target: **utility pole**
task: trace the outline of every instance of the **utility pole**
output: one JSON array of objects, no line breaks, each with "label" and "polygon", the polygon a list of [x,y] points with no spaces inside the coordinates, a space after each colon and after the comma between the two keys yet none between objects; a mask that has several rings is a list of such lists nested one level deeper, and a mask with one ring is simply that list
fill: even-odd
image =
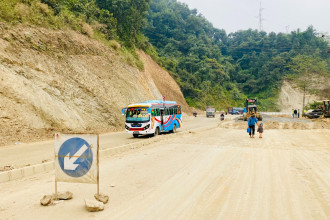
[{"label": "utility pole", "polygon": [[289,32],[289,25],[288,25],[284,27],[286,28],[286,34],[290,33]]},{"label": "utility pole", "polygon": [[304,89],[303,100],[302,113],[302,115],[304,115],[305,101],[306,85],[305,87],[304,85]]},{"label": "utility pole", "polygon": [[262,21],[264,20],[262,16],[262,10],[263,12],[264,8],[262,8],[262,5],[260,0],[259,13],[258,17],[259,23],[259,31],[262,31],[263,29]]}]

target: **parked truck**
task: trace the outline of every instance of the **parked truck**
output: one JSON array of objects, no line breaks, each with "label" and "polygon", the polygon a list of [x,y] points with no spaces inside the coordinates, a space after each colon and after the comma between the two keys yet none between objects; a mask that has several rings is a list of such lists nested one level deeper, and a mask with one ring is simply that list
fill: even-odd
[{"label": "parked truck", "polygon": [[211,106],[208,106],[206,109],[206,117],[213,117],[214,119],[215,115],[215,108]]},{"label": "parked truck", "polygon": [[236,107],[231,108],[234,109],[232,111],[233,113],[232,114],[238,115],[239,114],[243,114],[244,112],[244,108]]},{"label": "parked truck", "polygon": [[232,116],[233,112],[233,107],[229,107],[228,110],[228,114],[231,114]]}]

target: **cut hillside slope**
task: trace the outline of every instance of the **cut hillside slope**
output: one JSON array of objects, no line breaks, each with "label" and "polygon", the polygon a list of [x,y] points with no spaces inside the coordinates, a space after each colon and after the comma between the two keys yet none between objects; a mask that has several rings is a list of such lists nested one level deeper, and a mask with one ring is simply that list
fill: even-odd
[{"label": "cut hillside slope", "polygon": [[152,81],[156,86],[158,88],[159,92],[165,96],[166,100],[175,100],[179,103],[184,103],[182,106],[184,112],[192,115],[192,111],[189,107],[186,102],[179,86],[173,79],[169,73],[158,65],[150,56],[145,54],[143,51],[139,51],[138,53],[140,57],[144,64],[145,70],[145,76],[147,77],[147,81],[151,79],[151,83]]},{"label": "cut hillside slope", "polygon": [[[296,88],[288,81],[284,80],[282,84],[281,90],[280,92],[278,104],[282,112],[291,112],[293,108],[294,109],[300,109],[301,111],[303,104],[303,93],[300,89]],[[315,101],[321,100],[322,98],[323,97],[318,97],[315,95],[310,94],[306,94],[305,99],[305,106],[309,103],[313,103]]]},{"label": "cut hillside slope", "polygon": [[[189,112],[189,108],[179,88],[169,74],[152,62],[150,57],[140,52],[145,64],[145,71],[141,71],[126,64],[118,53],[104,44],[73,31],[58,31],[28,26],[18,26],[12,27],[0,23],[0,146],[11,144],[15,142],[27,142],[51,138],[55,131],[88,132],[105,132],[123,129],[124,120],[121,114],[121,108],[126,106],[130,103],[139,102],[150,99],[161,99],[163,95],[182,104],[184,111]],[[152,81],[166,76],[166,82],[162,83]]]}]

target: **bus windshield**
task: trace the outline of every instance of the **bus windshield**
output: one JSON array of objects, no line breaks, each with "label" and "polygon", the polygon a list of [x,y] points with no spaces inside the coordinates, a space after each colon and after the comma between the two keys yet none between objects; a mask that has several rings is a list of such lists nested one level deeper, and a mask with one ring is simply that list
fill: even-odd
[{"label": "bus windshield", "polygon": [[144,107],[134,107],[130,108],[127,108],[126,117],[126,122],[146,122],[150,120],[150,115],[148,113],[148,108]]}]

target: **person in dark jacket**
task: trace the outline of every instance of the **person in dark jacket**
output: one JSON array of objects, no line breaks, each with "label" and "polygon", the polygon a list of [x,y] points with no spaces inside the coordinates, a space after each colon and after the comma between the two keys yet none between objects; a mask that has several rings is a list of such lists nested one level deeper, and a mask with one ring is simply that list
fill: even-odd
[{"label": "person in dark jacket", "polygon": [[294,109],[294,117],[298,118],[297,115],[298,114],[297,109]]},{"label": "person in dark jacket", "polygon": [[256,118],[254,113],[249,117],[248,121],[248,125],[250,129],[249,136],[250,134],[250,138],[254,138],[255,130],[255,123],[256,125],[258,121],[257,118]]},{"label": "person in dark jacket", "polygon": [[258,128],[257,132],[259,132],[259,138],[262,138],[263,130],[263,123],[259,123],[261,124],[258,126]]}]

